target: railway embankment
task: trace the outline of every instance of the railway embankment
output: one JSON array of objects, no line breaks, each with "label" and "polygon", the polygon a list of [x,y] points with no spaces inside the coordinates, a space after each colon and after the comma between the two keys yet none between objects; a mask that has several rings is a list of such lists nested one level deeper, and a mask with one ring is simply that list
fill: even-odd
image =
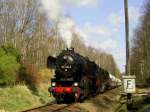
[{"label": "railway embankment", "polygon": [[132,101],[131,105],[128,106],[128,111],[127,108],[127,104],[126,97],[122,97],[124,98],[120,99],[120,103],[117,104],[116,108],[116,112],[150,112],[150,88],[147,87],[145,88],[140,89],[142,88],[136,88],[136,93],[132,94]]},{"label": "railway embankment", "polygon": [[[34,107],[45,103],[46,102],[50,101],[50,99],[52,98],[48,97],[48,93],[45,88],[47,87],[46,85],[42,85],[39,89],[39,96],[34,95],[30,92],[26,86],[18,86],[11,88],[0,89],[0,112],[15,112],[26,109]],[[127,112],[126,105],[126,100],[121,99],[121,95],[120,94],[122,89],[119,87],[105,92],[94,97],[90,98],[86,100],[82,103],[75,103],[74,106],[80,108],[81,110],[81,112]],[[138,95],[140,96],[134,96],[133,99],[133,108],[132,112],[149,112],[150,106],[150,97],[148,96],[142,96]],[[139,92],[143,92],[144,91],[148,89],[141,89],[137,91]],[[71,112],[71,108],[70,111]]]},{"label": "railway embankment", "polygon": [[118,104],[120,97],[119,93],[120,93],[121,88],[117,88],[110,90],[104,93],[98,95],[85,101],[84,103],[79,103],[75,104],[82,108],[88,112],[114,112],[117,104]]},{"label": "railway embankment", "polygon": [[28,86],[23,85],[19,85],[12,87],[10,87],[0,88],[0,112],[17,112],[21,110],[28,109],[26,108],[31,108],[35,106],[40,105],[43,103],[48,102],[50,100],[48,91],[47,90],[48,85],[44,84],[45,85],[41,85],[38,89],[39,95],[35,95],[26,87]]},{"label": "railway embankment", "polygon": [[[133,98],[133,103],[132,108],[131,110],[127,110],[126,99],[121,97],[121,96],[120,92],[121,93],[123,89],[121,87],[117,88],[116,88],[112,90],[106,92],[102,94],[100,94],[93,98],[91,98],[87,100],[83,103],[79,103],[75,104],[82,108],[88,112],[150,112],[150,95],[142,95],[141,97],[141,94],[135,95],[131,98]],[[137,93],[140,93],[149,90],[146,88],[144,89],[139,89],[138,88]]]}]

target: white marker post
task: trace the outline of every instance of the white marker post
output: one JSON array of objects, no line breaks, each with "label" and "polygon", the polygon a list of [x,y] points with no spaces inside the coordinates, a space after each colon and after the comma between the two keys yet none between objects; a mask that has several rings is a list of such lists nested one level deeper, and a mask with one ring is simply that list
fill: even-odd
[{"label": "white marker post", "polygon": [[127,108],[128,110],[132,109],[132,103],[133,105],[132,98],[132,94],[136,92],[135,79],[137,77],[133,76],[129,75],[131,76],[123,76],[123,80],[124,92],[126,93],[127,97]]}]

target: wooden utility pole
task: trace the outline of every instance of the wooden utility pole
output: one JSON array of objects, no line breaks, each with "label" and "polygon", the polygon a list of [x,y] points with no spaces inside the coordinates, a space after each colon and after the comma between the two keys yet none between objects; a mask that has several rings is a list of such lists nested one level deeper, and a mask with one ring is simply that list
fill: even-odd
[{"label": "wooden utility pole", "polygon": [[129,38],[129,24],[128,11],[128,0],[124,0],[124,4],[125,18],[125,26],[126,40],[126,75],[130,75],[130,51]]}]

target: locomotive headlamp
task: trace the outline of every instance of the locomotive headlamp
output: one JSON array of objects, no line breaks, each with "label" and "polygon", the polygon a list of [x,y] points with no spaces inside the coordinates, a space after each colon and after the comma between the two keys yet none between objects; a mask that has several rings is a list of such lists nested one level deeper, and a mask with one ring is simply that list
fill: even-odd
[{"label": "locomotive headlamp", "polygon": [[56,83],[54,82],[52,82],[52,86],[56,86]]},{"label": "locomotive headlamp", "polygon": [[78,86],[78,83],[76,82],[75,81],[74,86]]}]

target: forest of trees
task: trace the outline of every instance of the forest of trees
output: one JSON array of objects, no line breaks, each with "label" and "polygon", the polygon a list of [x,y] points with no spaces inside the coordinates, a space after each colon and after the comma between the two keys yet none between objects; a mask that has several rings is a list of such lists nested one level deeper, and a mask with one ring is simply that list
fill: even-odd
[{"label": "forest of trees", "polygon": [[148,0],[143,11],[143,14],[141,18],[141,22],[139,26],[136,29],[134,35],[135,33],[135,37],[133,41],[133,44],[131,58],[131,74],[132,74],[136,75],[136,79],[138,83],[145,84],[150,84],[150,0]]},{"label": "forest of trees", "polygon": [[[45,68],[46,66],[46,62],[47,58],[49,55],[56,56],[65,46],[63,39],[59,38],[59,36],[57,33],[57,25],[49,22],[47,22],[46,16],[44,13],[40,13],[39,9],[38,8],[40,4],[39,4],[38,0],[0,0],[0,47],[5,46],[11,46],[18,49],[21,53],[21,60],[23,64],[32,64],[37,68]],[[104,52],[102,52],[91,47],[87,47],[79,36],[79,35],[73,32],[73,36],[72,47],[74,47],[76,51],[96,62],[99,65],[113,74],[118,76],[120,72],[114,60],[113,56]]]}]

